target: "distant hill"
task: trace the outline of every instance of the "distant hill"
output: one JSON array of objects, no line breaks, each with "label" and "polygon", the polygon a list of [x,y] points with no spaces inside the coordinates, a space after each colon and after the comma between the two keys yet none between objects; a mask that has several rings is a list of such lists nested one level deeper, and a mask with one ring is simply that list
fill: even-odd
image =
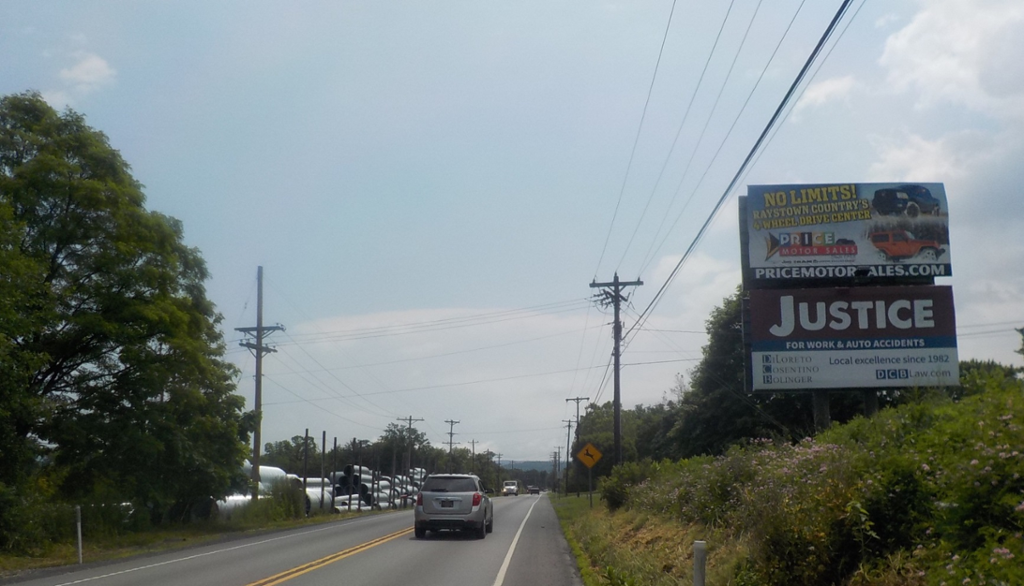
[{"label": "distant hill", "polygon": [[530,461],[518,462],[513,463],[516,470],[527,470],[548,471],[552,470],[553,465],[553,461]]}]

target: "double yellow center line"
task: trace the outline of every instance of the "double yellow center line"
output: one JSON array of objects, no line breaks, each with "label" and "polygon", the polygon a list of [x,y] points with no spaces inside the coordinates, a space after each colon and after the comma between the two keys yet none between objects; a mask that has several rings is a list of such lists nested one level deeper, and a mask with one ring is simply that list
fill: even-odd
[{"label": "double yellow center line", "polygon": [[369,549],[412,532],[414,528],[410,527],[375,539],[356,546],[294,568],[278,574],[249,584],[248,586],[274,586],[282,583],[345,558]]}]

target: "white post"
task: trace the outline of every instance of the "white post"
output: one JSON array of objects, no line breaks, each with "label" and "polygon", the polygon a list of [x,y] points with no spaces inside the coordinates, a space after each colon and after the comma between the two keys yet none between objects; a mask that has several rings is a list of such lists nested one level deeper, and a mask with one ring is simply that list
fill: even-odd
[{"label": "white post", "polygon": [[693,546],[694,556],[694,586],[705,586],[705,574],[707,554],[706,545],[706,541],[695,541]]},{"label": "white post", "polygon": [[76,505],[75,509],[76,513],[77,537],[77,544],[78,562],[81,566],[83,562],[82,545],[82,530],[81,509],[80,505]]}]

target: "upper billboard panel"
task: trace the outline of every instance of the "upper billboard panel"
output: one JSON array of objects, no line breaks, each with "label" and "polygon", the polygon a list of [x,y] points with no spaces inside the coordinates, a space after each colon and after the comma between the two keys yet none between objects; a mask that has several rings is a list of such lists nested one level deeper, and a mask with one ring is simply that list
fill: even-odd
[{"label": "upper billboard panel", "polygon": [[909,282],[951,275],[947,198],[942,183],[859,183],[853,184],[751,185],[741,209],[741,224],[745,229],[745,282],[749,288],[771,282],[827,280],[831,281],[858,278]]}]

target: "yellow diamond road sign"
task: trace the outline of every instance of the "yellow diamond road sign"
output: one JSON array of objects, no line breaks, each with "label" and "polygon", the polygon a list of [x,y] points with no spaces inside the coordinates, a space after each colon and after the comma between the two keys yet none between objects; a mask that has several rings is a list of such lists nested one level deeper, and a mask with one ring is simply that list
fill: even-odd
[{"label": "yellow diamond road sign", "polygon": [[589,443],[578,452],[576,456],[583,464],[589,468],[591,468],[601,459],[602,454],[596,447]]}]

